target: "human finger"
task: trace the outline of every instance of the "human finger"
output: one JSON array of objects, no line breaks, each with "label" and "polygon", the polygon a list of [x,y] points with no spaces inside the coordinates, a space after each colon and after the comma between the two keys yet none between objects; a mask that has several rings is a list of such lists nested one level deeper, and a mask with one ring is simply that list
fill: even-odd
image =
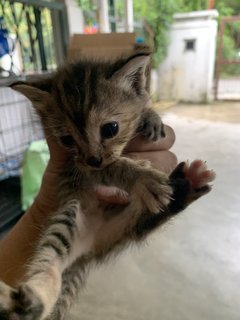
[{"label": "human finger", "polygon": [[130,141],[124,151],[124,153],[133,152],[148,151],[152,151],[167,150],[171,148],[175,141],[175,134],[173,130],[170,126],[166,125],[164,125],[165,135],[167,135],[163,138],[161,138],[157,141],[154,141],[154,142],[146,140],[143,136],[139,135]]},{"label": "human finger", "polygon": [[97,185],[95,188],[95,193],[98,199],[98,200],[112,204],[120,204],[124,205],[129,203],[129,196],[127,192],[117,187],[113,186],[111,186]]}]

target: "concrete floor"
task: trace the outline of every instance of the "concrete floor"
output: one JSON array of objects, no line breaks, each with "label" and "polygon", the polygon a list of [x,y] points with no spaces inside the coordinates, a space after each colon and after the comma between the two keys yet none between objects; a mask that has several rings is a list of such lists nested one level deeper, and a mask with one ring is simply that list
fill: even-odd
[{"label": "concrete floor", "polygon": [[178,106],[165,110],[163,120],[174,127],[178,139],[173,149],[181,160],[199,158],[207,160],[209,167],[216,171],[217,177],[212,193],[194,204],[167,226],[153,235],[145,246],[125,253],[113,264],[102,267],[91,273],[87,287],[81,295],[79,302],[72,311],[71,320],[147,320],[239,320],[240,306],[240,206],[239,198],[240,192],[240,124],[240,103],[227,103],[211,106]]}]

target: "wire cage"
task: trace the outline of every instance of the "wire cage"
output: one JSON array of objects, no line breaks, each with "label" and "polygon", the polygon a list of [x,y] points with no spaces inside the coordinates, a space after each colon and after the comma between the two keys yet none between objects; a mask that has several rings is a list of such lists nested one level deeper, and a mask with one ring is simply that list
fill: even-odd
[{"label": "wire cage", "polygon": [[22,95],[9,88],[4,87],[0,87],[0,233],[2,232],[1,228],[5,227],[7,223],[14,220],[21,213],[20,192],[21,194],[20,181],[21,168],[24,154],[31,142],[44,138],[44,136],[40,121],[29,101]]},{"label": "wire cage", "polygon": [[30,103],[25,97],[6,87],[6,82],[10,82],[35,75],[49,72],[56,69],[57,65],[62,64],[65,59],[69,38],[66,5],[60,1],[12,0],[0,0],[0,237],[14,223],[21,213],[21,205],[20,198],[21,194],[20,177],[23,157],[26,150],[31,142],[43,138],[43,133],[39,119],[32,108]]},{"label": "wire cage", "polygon": [[43,133],[39,119],[32,107],[30,102],[23,96],[9,88],[4,87],[0,87],[0,180],[2,180],[14,176],[19,176],[23,154],[31,142],[43,138]]}]

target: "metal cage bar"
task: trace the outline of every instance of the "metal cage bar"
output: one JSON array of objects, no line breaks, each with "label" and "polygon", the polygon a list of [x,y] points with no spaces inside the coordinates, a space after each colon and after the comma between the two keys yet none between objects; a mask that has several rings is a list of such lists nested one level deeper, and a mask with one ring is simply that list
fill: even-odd
[{"label": "metal cage bar", "polygon": [[6,60],[0,59],[2,71],[0,74],[1,78],[14,75],[18,76],[25,73],[35,73],[45,71],[51,71],[61,64],[65,58],[69,39],[69,34],[66,10],[64,3],[55,2],[28,0],[1,0],[0,5],[0,17],[2,17],[7,31],[9,40],[13,43],[13,50],[9,51],[10,65]]}]

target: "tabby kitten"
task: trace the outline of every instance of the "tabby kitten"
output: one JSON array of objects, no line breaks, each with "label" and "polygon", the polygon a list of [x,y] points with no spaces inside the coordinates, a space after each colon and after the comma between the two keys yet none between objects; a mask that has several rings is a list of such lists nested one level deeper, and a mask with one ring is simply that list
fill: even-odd
[{"label": "tabby kitten", "polygon": [[[125,146],[138,132],[150,140],[155,140],[165,135],[161,120],[153,110],[149,109],[150,99],[145,89],[145,69],[149,61],[149,54],[139,53],[126,58],[122,58],[112,62],[84,61],[68,65],[58,71],[49,78],[27,83],[19,82],[12,85],[13,89],[20,92],[30,99],[41,118],[43,126],[64,147],[72,154],[58,180],[60,209],[49,221],[49,226],[40,239],[36,253],[30,264],[25,281],[15,289],[0,282],[0,319],[23,320],[64,319],[71,304],[75,299],[78,291],[84,283],[88,269],[92,264],[102,261],[112,253],[115,253],[131,242],[141,240],[154,229],[164,223],[194,200],[210,191],[209,181],[213,180],[214,176],[205,166],[202,161],[195,161],[189,166],[182,162],[169,177],[163,173],[151,167],[147,162],[130,160],[122,155]],[[130,197],[130,204],[110,206],[99,203],[92,189],[97,185],[114,186],[126,191]]]}]

